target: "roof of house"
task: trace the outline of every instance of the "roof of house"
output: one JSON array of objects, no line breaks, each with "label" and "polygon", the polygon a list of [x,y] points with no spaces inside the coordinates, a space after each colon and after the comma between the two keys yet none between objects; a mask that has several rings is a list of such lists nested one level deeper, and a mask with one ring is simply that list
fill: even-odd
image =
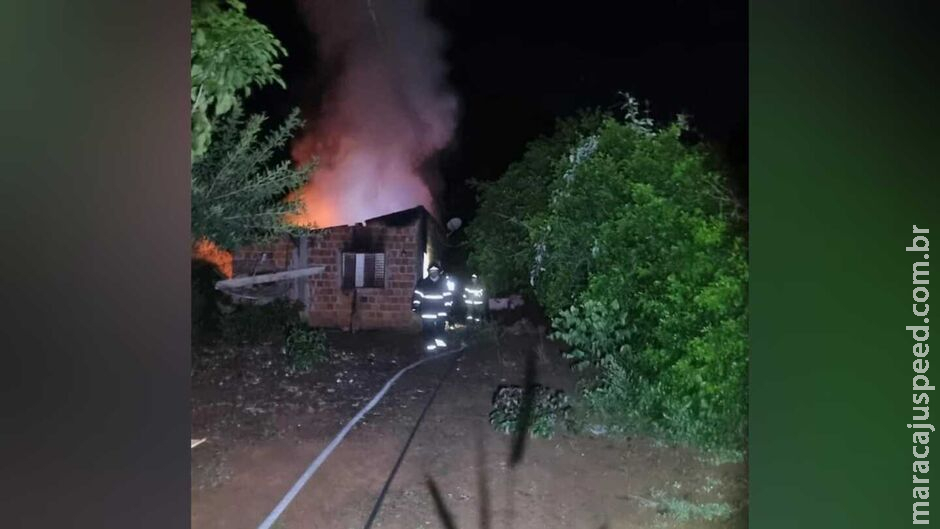
[{"label": "roof of house", "polygon": [[[439,230],[444,231],[443,225],[421,205],[411,208],[371,218],[359,223],[349,225],[349,226],[362,225],[372,225],[379,224],[391,227],[406,226],[412,224],[423,217],[429,219],[434,227]],[[311,232],[340,227],[345,225],[342,224],[310,229]]]},{"label": "roof of house", "polygon": [[388,226],[402,226],[409,225],[424,216],[434,218],[423,206],[420,205],[409,209],[403,210],[372,218],[363,222],[367,225],[376,223]]}]

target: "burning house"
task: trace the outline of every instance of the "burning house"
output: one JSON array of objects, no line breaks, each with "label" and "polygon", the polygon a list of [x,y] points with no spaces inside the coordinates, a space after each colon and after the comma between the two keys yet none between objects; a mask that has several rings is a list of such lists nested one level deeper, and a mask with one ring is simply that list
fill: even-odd
[{"label": "burning house", "polygon": [[351,330],[370,329],[406,328],[414,324],[411,306],[414,285],[424,274],[430,261],[440,260],[445,232],[437,220],[421,205],[413,208],[370,219],[358,224],[310,230],[308,235],[283,239],[264,245],[257,245],[239,249],[231,255],[234,276],[248,276],[317,267],[317,274],[282,282],[282,290],[273,294],[289,297],[303,302],[310,325]]},{"label": "burning house", "polygon": [[[412,325],[411,303],[414,286],[432,260],[439,260],[445,231],[431,213],[443,185],[432,161],[453,139],[459,107],[457,97],[448,84],[444,33],[427,14],[424,2],[408,0],[370,3],[301,0],[299,4],[316,43],[320,67],[316,84],[321,90],[313,104],[304,104],[309,122],[291,144],[291,157],[299,167],[315,159],[317,163],[306,184],[290,195],[304,203],[303,211],[284,220],[298,227],[317,226],[302,237],[286,238],[269,244],[238,249],[232,254],[217,251],[209,244],[196,248],[197,257],[211,261],[241,290],[236,297],[263,299],[286,296],[303,302],[311,326],[351,329],[398,328]],[[275,273],[277,280],[258,278]]]}]

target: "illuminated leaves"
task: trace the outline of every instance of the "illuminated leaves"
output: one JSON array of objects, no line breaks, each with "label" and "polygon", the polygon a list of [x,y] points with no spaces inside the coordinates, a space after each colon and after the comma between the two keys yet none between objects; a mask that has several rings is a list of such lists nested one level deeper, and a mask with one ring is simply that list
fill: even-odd
[{"label": "illuminated leaves", "polygon": [[217,118],[229,112],[238,103],[238,99],[249,95],[253,86],[257,88],[272,84],[285,85],[279,74],[280,66],[277,61],[287,52],[273,34],[262,24],[245,15],[245,4],[236,0],[195,0],[192,7],[191,50],[192,156],[194,160],[206,153],[211,139],[212,124]]},{"label": "illuminated leaves", "polygon": [[294,111],[282,125],[266,135],[262,134],[263,116],[255,115],[245,120],[239,107],[235,107],[221,122],[217,135],[205,154],[192,165],[192,229],[194,240],[206,238],[223,248],[230,249],[291,232],[297,229],[285,223],[285,217],[299,213],[301,205],[300,201],[284,199],[288,194],[305,183],[312,166],[294,168],[290,160],[284,160],[272,165],[271,161],[287,143],[296,129],[301,125],[298,111]]},{"label": "illuminated leaves", "polygon": [[521,161],[512,165],[502,180],[483,186],[481,211],[470,228],[474,265],[504,288],[528,284],[553,319],[556,336],[571,346],[569,357],[580,367],[588,367],[585,396],[589,406],[613,423],[707,446],[735,446],[742,442],[746,422],[747,326],[747,264],[744,243],[738,235],[738,215],[721,175],[708,169],[705,152],[679,141],[687,123],[682,119],[658,128],[634,99],[627,96],[622,119],[601,118],[572,123],[555,135],[532,143]]}]

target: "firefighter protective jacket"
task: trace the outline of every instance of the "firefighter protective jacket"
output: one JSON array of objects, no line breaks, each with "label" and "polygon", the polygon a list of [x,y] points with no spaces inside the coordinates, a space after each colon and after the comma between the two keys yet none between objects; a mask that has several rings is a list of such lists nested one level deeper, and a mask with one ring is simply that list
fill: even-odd
[{"label": "firefighter protective jacket", "polygon": [[443,276],[439,276],[437,282],[428,277],[419,280],[416,286],[413,298],[413,305],[415,312],[421,315],[422,319],[428,319],[435,320],[441,318],[446,318],[453,303],[452,292],[447,285],[447,281]]},{"label": "firefighter protective jacket", "polygon": [[482,309],[485,301],[484,294],[484,290],[482,285],[478,283],[471,283],[464,288],[463,297],[465,305],[469,308]]}]

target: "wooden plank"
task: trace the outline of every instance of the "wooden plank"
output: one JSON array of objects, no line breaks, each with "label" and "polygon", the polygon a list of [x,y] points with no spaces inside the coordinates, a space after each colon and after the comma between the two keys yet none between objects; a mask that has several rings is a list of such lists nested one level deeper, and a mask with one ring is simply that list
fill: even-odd
[{"label": "wooden plank", "polygon": [[215,285],[216,289],[230,288],[234,288],[272,282],[294,279],[302,277],[307,277],[319,274],[325,270],[323,266],[310,267],[267,274],[252,276],[240,277],[219,281]]}]

